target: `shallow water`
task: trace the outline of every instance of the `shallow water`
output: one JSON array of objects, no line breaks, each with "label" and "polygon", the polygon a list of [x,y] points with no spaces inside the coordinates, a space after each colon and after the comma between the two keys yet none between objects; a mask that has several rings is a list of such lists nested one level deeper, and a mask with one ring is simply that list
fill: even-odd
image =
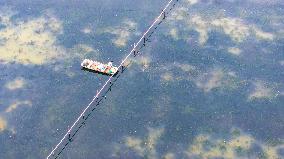
[{"label": "shallow water", "polygon": [[[185,0],[180,2],[171,14],[151,38],[151,42],[142,51],[142,55],[137,57],[113,87],[106,100],[92,113],[86,124],[75,137],[73,142],[63,151],[60,158],[163,158],[167,159],[184,158],[224,158],[228,159],[241,158],[266,158],[271,159],[284,158],[284,84],[284,22],[284,3],[278,0],[266,1],[257,0],[241,1],[211,1]],[[166,1],[140,1],[136,0],[102,1],[32,1],[26,2],[1,0],[0,7],[0,158],[45,158],[66,132],[108,77],[81,70],[80,63],[85,57],[106,62],[112,59],[117,66],[128,53],[133,43],[137,41],[166,3]]]}]

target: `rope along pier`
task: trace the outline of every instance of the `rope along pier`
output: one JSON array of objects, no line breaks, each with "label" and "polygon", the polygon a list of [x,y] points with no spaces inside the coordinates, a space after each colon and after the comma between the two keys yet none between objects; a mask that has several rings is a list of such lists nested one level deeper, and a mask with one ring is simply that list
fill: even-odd
[{"label": "rope along pier", "polygon": [[47,159],[51,159],[52,158],[57,159],[62,153],[65,148],[72,142],[74,137],[78,132],[85,124],[85,122],[89,117],[91,114],[102,101],[104,99],[106,99],[106,94],[111,91],[111,88],[118,79],[123,73],[129,64],[125,65],[126,62],[132,54],[135,57],[140,54],[140,50],[144,47],[145,47],[147,42],[150,42],[150,38],[161,23],[165,20],[167,16],[172,10],[176,5],[176,3],[180,0],[170,0],[162,11],[159,15],[150,26],[143,34],[139,40],[136,44],[135,43],[133,48],[130,52],[122,61],[118,67],[119,72],[115,75],[110,76],[109,78],[102,87],[96,94],[93,98],[92,100],[85,108],[79,116],[68,130],[61,140],[59,142],[52,150],[47,157]]}]

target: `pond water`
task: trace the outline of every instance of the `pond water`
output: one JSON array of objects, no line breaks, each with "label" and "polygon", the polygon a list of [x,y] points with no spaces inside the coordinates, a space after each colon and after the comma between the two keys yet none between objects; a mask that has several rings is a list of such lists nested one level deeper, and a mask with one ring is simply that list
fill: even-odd
[{"label": "pond water", "polygon": [[[249,0],[245,2],[240,0],[181,0],[151,37],[151,41],[131,63],[112,88],[107,97],[91,114],[86,123],[60,155],[59,158],[78,159],[104,158],[116,159],[121,158],[178,159],[182,158],[197,159],[224,159],[247,158],[279,159],[284,158],[284,18],[284,3],[280,0]],[[12,1],[0,0],[0,159],[26,158],[30,159],[45,158],[59,141],[106,80],[108,76],[81,70],[80,64],[83,59],[88,58],[104,62],[114,61],[114,65],[119,65],[122,60],[164,7],[168,1],[111,0],[58,1],[54,0],[46,1]]]}]

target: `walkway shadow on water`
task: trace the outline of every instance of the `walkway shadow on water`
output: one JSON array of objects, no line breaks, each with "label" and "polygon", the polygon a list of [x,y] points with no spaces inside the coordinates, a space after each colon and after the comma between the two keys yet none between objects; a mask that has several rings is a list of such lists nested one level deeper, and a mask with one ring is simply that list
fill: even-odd
[{"label": "walkway shadow on water", "polygon": [[[89,107],[75,126],[69,132],[67,137],[63,139],[63,145],[61,149],[60,148],[58,152],[54,152],[52,155],[52,157],[56,159],[57,158],[60,156],[63,151],[67,146],[69,144],[73,141],[75,136],[79,131],[85,125],[87,120],[91,115],[93,111],[97,109],[99,105],[103,103],[103,99],[106,99],[108,93],[111,92],[112,88],[112,87],[121,75],[127,68],[131,63],[131,61],[129,64],[121,67],[120,68],[115,75],[112,76],[111,80],[108,81],[103,89],[99,92],[99,89],[97,92],[96,96],[97,96],[91,104],[90,102],[90,107]],[[111,75],[95,71],[83,68],[81,70],[87,71],[93,73],[98,73],[98,74],[111,76]]]}]

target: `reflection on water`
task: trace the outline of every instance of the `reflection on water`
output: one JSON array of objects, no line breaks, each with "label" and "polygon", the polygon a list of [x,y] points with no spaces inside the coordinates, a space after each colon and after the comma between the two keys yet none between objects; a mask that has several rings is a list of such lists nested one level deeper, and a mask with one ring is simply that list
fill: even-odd
[{"label": "reflection on water", "polygon": [[101,31],[103,33],[107,33],[115,35],[116,37],[112,39],[112,43],[119,48],[121,47],[125,47],[129,39],[130,39],[131,31],[137,29],[137,23],[134,22],[128,19],[124,19],[122,22],[121,26],[114,27],[110,27],[106,28]]},{"label": "reflection on water", "polygon": [[[56,35],[61,33],[62,27],[62,23],[50,14],[46,14],[41,17],[37,18],[32,17],[26,21],[19,19],[12,19],[12,16],[4,16],[5,21],[4,22],[5,28],[0,30],[0,36],[2,45],[0,47],[0,55],[1,61],[5,63],[14,62],[26,65],[29,64],[42,64],[47,63],[54,59],[54,58],[62,56],[63,49],[57,46],[56,45]],[[6,10],[2,10],[2,12],[6,12]]]},{"label": "reflection on water", "polygon": [[[282,2],[274,0],[267,4],[257,0],[244,2],[232,1],[211,1],[185,0],[180,2],[172,13],[151,38],[151,42],[131,64],[108,93],[107,98],[92,114],[90,119],[63,153],[61,158],[163,158],[167,159],[182,158],[265,158],[269,159],[284,158],[283,136],[284,90],[283,79],[284,73],[283,17]],[[88,58],[104,62],[113,61],[116,66],[130,49],[131,45],[160,11],[165,2],[119,0],[115,2],[95,0],[82,2],[28,1],[1,1],[0,16],[0,135],[1,144],[0,158],[44,158],[63,135],[81,111],[89,102],[108,77],[103,75],[81,70],[80,64],[83,59]]]},{"label": "reflection on water", "polygon": [[24,101],[17,101],[12,104],[7,108],[6,108],[5,112],[8,113],[12,112],[13,111],[19,107],[20,106],[26,106],[24,105],[28,106],[32,106],[32,105],[31,101],[26,100]]},{"label": "reflection on water", "polygon": [[7,123],[5,119],[1,117],[0,118],[0,132],[4,131],[6,128],[7,127]]},{"label": "reflection on water", "polygon": [[157,158],[156,146],[157,142],[163,133],[165,131],[162,129],[155,129],[149,128],[149,130],[147,138],[144,140],[138,139],[140,138],[131,137],[127,137],[125,140],[125,145],[131,149],[133,149],[138,155],[142,157],[143,156],[147,158]]},{"label": "reflection on water", "polygon": [[261,81],[256,81],[254,84],[255,87],[251,93],[248,98],[251,100],[253,99],[262,98],[266,98],[270,99],[274,97],[275,97],[275,93],[274,93],[275,91],[266,84],[265,84]]},{"label": "reflection on water", "polygon": [[[189,158],[225,158],[229,159],[240,158],[261,158],[274,159],[283,157],[279,153],[283,148],[283,142],[267,140],[263,143],[257,140],[251,136],[244,133],[239,129],[234,128],[229,134],[225,134],[227,138],[220,138],[215,135],[204,134],[200,134],[194,137],[193,141],[189,143],[189,147],[183,150],[181,149],[175,153],[170,151],[158,155],[157,152],[162,141],[160,137],[164,135],[164,129],[155,129],[152,128],[148,129],[148,135],[142,138],[138,138],[130,136],[125,138],[125,145],[121,145],[120,148],[117,144],[115,149],[121,153],[125,151],[129,153],[128,151],[133,151],[137,155],[135,158],[139,157],[154,158],[163,158],[161,157],[177,158],[174,156],[181,156]],[[114,156],[119,155],[115,151]],[[126,146],[126,148],[122,147]]]},{"label": "reflection on water", "polygon": [[229,159],[240,158],[265,158],[270,159],[281,158],[281,154],[280,156],[277,151],[284,147],[282,146],[274,146],[266,145],[267,143],[263,144],[257,141],[252,137],[248,135],[241,133],[239,129],[234,129],[229,139],[215,139],[214,137],[206,135],[200,135],[195,138],[193,143],[186,152],[187,156],[190,158],[225,158]]},{"label": "reflection on water", "polygon": [[7,89],[12,90],[19,89],[23,88],[26,84],[26,83],[25,79],[21,78],[22,77],[18,77],[14,79],[15,80],[10,81],[7,83],[5,85]]}]

